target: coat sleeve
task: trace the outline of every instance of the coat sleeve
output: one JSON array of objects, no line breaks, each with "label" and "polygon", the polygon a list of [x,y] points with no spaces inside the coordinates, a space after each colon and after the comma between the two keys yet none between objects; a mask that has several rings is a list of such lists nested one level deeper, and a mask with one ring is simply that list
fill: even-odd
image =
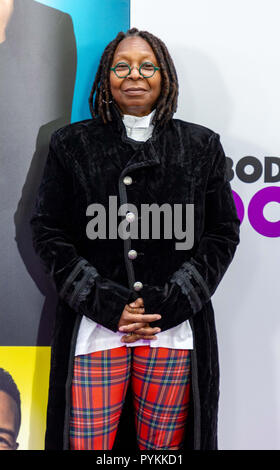
[{"label": "coat sleeve", "polygon": [[214,293],[232,260],[239,241],[239,232],[240,222],[237,216],[236,209],[226,171],[226,158],[218,134],[213,133],[210,137],[206,151],[211,159],[212,164],[208,179],[205,200],[205,219],[204,232],[192,257],[184,262],[168,279],[164,287],[144,285],[141,293],[144,303],[146,313],[160,313],[163,318],[150,324],[152,326],[159,326],[163,331],[173,327],[190,318],[202,309]]},{"label": "coat sleeve", "polygon": [[54,133],[51,139],[49,151],[40,186],[37,194],[34,211],[30,220],[34,248],[43,264],[44,271],[48,274],[60,298],[79,314],[84,315],[113,331],[118,331],[118,322],[124,308],[131,296],[131,290],[109,279],[101,277],[94,266],[89,263],[85,258],[79,255],[71,237],[71,208],[73,191],[71,169],[67,168],[65,154],[62,145],[59,141],[58,134]]}]

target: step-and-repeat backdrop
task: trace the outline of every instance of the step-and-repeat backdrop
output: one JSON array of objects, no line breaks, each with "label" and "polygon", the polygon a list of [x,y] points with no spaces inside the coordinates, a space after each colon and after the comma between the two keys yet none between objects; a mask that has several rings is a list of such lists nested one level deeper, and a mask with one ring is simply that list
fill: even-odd
[{"label": "step-and-repeat backdrop", "polygon": [[140,0],[44,0],[0,0],[0,119],[1,199],[0,204],[1,226],[0,317],[0,397],[2,380],[19,392],[22,418],[18,437],[19,449],[43,449],[48,389],[51,335],[57,299],[33,250],[29,220],[47,154],[49,139],[53,131],[67,123],[89,118],[88,97],[101,54],[106,44],[121,30],[125,31],[131,26],[150,31],[161,38],[169,48],[178,72],[180,88],[179,107],[175,117],[204,125],[219,133],[227,156],[228,170],[241,223],[241,241],[233,262],[213,298],[215,308],[220,357],[221,383],[219,418],[219,449],[280,449],[280,332],[278,279],[280,254],[279,238],[280,234],[280,143],[278,107],[280,101],[279,26],[280,6],[278,0],[235,0],[225,2],[221,0]]}]

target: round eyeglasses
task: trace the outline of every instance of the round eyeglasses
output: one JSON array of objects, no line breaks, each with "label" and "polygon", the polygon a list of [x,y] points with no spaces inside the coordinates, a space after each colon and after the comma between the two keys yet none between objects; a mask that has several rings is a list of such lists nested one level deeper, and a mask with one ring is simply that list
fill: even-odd
[{"label": "round eyeglasses", "polygon": [[145,62],[141,64],[139,68],[137,67],[131,67],[125,62],[119,62],[114,66],[116,67],[111,67],[110,70],[114,71],[115,75],[119,78],[125,78],[129,75],[131,74],[131,70],[134,68],[138,69],[141,76],[145,78],[149,78],[153,76],[157,70],[160,70],[160,68],[156,66],[151,62]]}]

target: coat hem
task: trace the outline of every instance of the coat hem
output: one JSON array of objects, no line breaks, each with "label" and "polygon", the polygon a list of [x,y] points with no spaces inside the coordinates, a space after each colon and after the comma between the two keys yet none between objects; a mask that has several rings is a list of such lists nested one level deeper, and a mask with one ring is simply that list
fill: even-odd
[{"label": "coat hem", "polygon": [[194,411],[194,441],[193,450],[200,450],[201,446],[201,425],[200,427],[201,419],[200,399],[199,395],[198,378],[197,357],[196,352],[196,343],[194,329],[193,320],[191,317],[189,320],[193,334],[193,338],[194,344],[193,350],[191,350],[191,364],[192,386],[193,399]]},{"label": "coat hem", "polygon": [[69,450],[69,433],[70,421],[71,399],[71,390],[73,374],[73,370],[75,354],[76,342],[80,324],[82,319],[82,316],[77,316],[74,327],[71,342],[69,363],[68,364],[68,371],[66,383],[65,388],[65,416],[64,420],[63,441],[63,450]]}]

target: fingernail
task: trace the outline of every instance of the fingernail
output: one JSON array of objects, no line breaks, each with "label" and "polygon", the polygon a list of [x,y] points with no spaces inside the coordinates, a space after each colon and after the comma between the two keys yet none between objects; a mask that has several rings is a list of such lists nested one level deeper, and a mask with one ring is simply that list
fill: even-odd
[{"label": "fingernail", "polygon": [[125,327],[119,327],[119,331],[125,331]]},{"label": "fingernail", "polygon": [[134,302],[130,304],[130,306],[135,307],[136,306],[135,302]]}]

